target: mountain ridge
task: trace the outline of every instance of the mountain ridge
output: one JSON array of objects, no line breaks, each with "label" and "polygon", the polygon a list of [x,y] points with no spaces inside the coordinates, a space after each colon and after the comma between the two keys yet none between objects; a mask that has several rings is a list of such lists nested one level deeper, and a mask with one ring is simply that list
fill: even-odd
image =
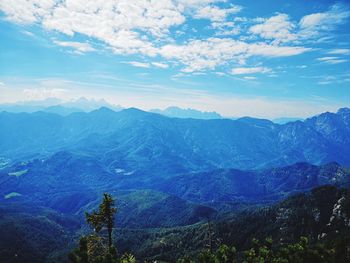
[{"label": "mountain ridge", "polygon": [[2,127],[0,131],[0,149],[4,158],[26,158],[30,156],[46,156],[60,150],[92,152],[100,157],[109,153],[110,159],[120,159],[131,167],[136,161],[140,166],[140,172],[148,170],[154,173],[161,173],[165,167],[170,167],[169,173],[176,173],[197,170],[207,170],[213,168],[228,168],[249,169],[278,166],[283,166],[297,162],[308,162],[319,164],[336,161],[344,165],[350,165],[350,116],[349,111],[343,109],[338,113],[324,113],[303,121],[290,122],[284,125],[276,124],[268,120],[249,118],[242,118],[237,120],[221,119],[204,120],[171,118],[133,108],[123,110],[116,112],[107,108],[102,108],[88,113],[78,112],[65,116],[49,113],[0,113],[0,123]]}]

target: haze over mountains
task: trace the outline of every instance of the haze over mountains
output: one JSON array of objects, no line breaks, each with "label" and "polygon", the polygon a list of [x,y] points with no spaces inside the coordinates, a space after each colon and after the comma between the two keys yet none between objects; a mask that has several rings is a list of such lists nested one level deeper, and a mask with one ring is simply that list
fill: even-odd
[{"label": "haze over mountains", "polygon": [[[151,189],[176,196],[184,200],[201,204],[223,201],[228,202],[240,200],[244,202],[257,200],[276,201],[295,191],[304,191],[323,184],[348,185],[348,170],[342,170],[341,166],[350,166],[350,110],[346,108],[339,109],[337,113],[323,113],[305,120],[280,125],[267,120],[246,117],[235,120],[223,119],[208,120],[172,118],[131,108],[116,112],[107,108],[101,108],[88,113],[77,112],[64,116],[48,112],[18,113],[0,112],[0,153],[1,195],[6,198],[25,196],[38,202],[44,202],[46,194],[65,191],[79,193],[75,198],[82,200],[76,208],[68,206],[64,210],[78,212],[82,205],[97,199],[98,193],[104,190]],[[58,195],[59,203],[64,196]],[[312,165],[326,165],[318,168]],[[32,196],[33,190],[37,195]]]},{"label": "haze over mountains", "polygon": [[[119,105],[112,104],[103,99],[98,100],[92,99],[88,99],[84,97],[75,100],[65,101],[54,97],[43,100],[22,101],[22,102],[0,104],[0,112],[4,111],[16,113],[24,112],[31,113],[38,111],[42,111],[51,113],[55,113],[60,115],[65,116],[75,112],[90,112],[98,109],[102,107],[106,107],[118,112],[119,110],[126,109]],[[220,119],[225,118],[232,119],[236,119],[239,117],[227,116],[225,117],[214,111],[211,112],[198,110],[189,108],[186,109],[175,106],[171,106],[164,109],[152,109],[148,112],[157,113],[168,117],[177,118],[209,119]],[[304,120],[300,118],[283,117],[272,119],[273,122],[280,124],[284,124],[291,121]]]},{"label": "haze over mountains", "polygon": [[20,158],[47,156],[58,151],[63,151],[83,152],[100,159],[111,169],[121,169],[135,173],[162,174],[171,174],[219,168],[228,168],[249,169],[288,165],[297,162],[309,162],[315,164],[319,164],[336,161],[344,165],[350,165],[350,140],[349,136],[350,126],[350,110],[346,108],[341,109],[336,113],[327,112],[307,119],[280,125],[267,120],[246,117],[235,120],[223,119],[206,120],[170,118],[157,114],[146,112],[132,108],[116,112],[107,108],[101,108],[88,113],[78,112],[65,116],[45,112],[25,113],[12,113],[4,112],[0,113],[0,122],[2,126],[0,146],[2,157],[16,160]]},{"label": "haze over mountains", "polygon": [[0,104],[0,111],[4,111],[17,113],[24,112],[30,113],[38,111],[42,111],[47,112],[54,113],[65,116],[75,112],[89,112],[97,109],[101,107],[108,107],[116,111],[123,109],[121,106],[108,103],[108,102],[103,99],[98,100],[92,99],[88,99],[84,97],[75,100],[65,101],[58,98],[53,97],[42,100],[33,100],[11,103]]},{"label": "haze over mountains", "polygon": [[[132,108],[115,111],[106,107],[87,112],[80,111],[64,114],[45,111],[13,113],[4,111],[0,113],[0,212],[3,217],[0,221],[0,225],[10,229],[22,236],[25,243],[38,248],[35,252],[25,246],[20,248],[25,258],[41,258],[38,262],[42,262],[45,258],[66,255],[60,249],[67,248],[67,243],[75,241],[75,234],[86,231],[83,226],[84,212],[92,210],[98,205],[101,194],[106,191],[116,197],[118,209],[117,226],[127,229],[117,236],[123,250],[133,249],[137,255],[145,256],[153,255],[152,250],[146,252],[136,243],[126,245],[140,234],[146,247],[160,236],[167,237],[169,231],[175,231],[183,237],[189,228],[200,232],[206,219],[222,220],[234,217],[234,225],[247,216],[235,215],[241,211],[275,203],[296,193],[309,191],[315,187],[332,184],[337,187],[350,187],[350,150],[350,109],[343,108],[334,113],[328,112],[300,121],[277,124],[269,120],[245,117],[234,120],[221,118],[211,119],[176,118]],[[50,229],[52,235],[59,236],[65,243],[53,241],[42,229],[36,230],[37,225]],[[5,251],[11,251],[11,246],[17,247],[18,238],[9,237],[12,243],[0,244]],[[31,244],[28,238],[38,232],[40,239]],[[51,242],[52,248],[42,251],[43,242]],[[253,219],[265,218],[266,214],[260,214]],[[189,238],[193,247],[199,242]],[[182,227],[175,230],[162,230],[174,227]],[[0,259],[8,257],[6,253]],[[266,227],[273,228],[275,224]]]},{"label": "haze over mountains", "polygon": [[150,110],[150,112],[156,113],[170,117],[179,118],[185,118],[204,119],[222,119],[223,117],[219,114],[215,112],[206,112],[200,111],[193,109],[187,108],[189,109],[182,109],[178,107],[169,107],[163,110],[156,109]]}]

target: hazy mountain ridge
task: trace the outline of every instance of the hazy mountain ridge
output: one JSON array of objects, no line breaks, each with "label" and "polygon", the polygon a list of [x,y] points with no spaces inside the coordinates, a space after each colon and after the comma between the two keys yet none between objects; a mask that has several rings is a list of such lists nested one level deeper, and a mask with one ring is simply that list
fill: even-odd
[{"label": "hazy mountain ridge", "polygon": [[202,203],[239,201],[244,202],[255,201],[268,202],[279,200],[291,194],[298,192],[304,192],[316,187],[323,185],[330,184],[343,187],[350,187],[350,169],[345,168],[335,163],[331,163],[321,166],[317,166],[306,163],[298,163],[293,165],[285,167],[258,170],[244,171],[234,169],[222,170],[218,170],[181,175],[166,180],[160,184],[160,189],[190,201]]},{"label": "hazy mountain ridge", "polygon": [[[329,186],[324,186],[305,193],[292,196],[277,204],[253,209],[248,209],[220,220],[212,222],[213,243],[214,247],[221,243],[233,245],[240,251],[249,248],[252,238],[262,239],[269,237],[284,243],[295,242],[301,235],[308,236],[311,242],[321,241],[326,244],[348,242],[350,235],[348,223],[350,212],[350,193],[348,189],[339,189]],[[34,208],[27,205],[12,204],[10,206],[0,203],[0,232],[1,236],[6,237],[6,242],[0,242],[0,260],[6,260],[41,262],[67,262],[67,253],[75,243],[76,236],[82,233],[86,233],[87,229],[81,229],[80,222],[65,214],[61,214],[46,208]],[[118,228],[113,232],[119,252],[130,251],[139,259],[162,260],[173,262],[187,254],[194,254],[206,247],[208,243],[208,226],[206,221],[198,224],[168,228],[154,228],[142,229]],[[37,212],[42,216],[36,216]],[[341,262],[347,262],[343,258]]]},{"label": "hazy mountain ridge", "polygon": [[[119,196],[125,191],[133,192],[147,189],[151,192],[139,192],[147,197],[158,196],[161,203],[167,198],[172,196],[177,198],[171,199],[178,205],[169,205],[176,210],[180,207],[191,207],[190,203],[186,204],[181,200],[210,206],[215,209],[221,209],[223,205],[234,202],[249,203],[266,203],[278,201],[291,194],[298,192],[304,192],[316,187],[327,184],[345,187],[350,187],[350,169],[345,168],[336,163],[331,163],[321,166],[317,166],[306,163],[298,163],[287,167],[263,169],[246,171],[234,169],[223,169],[164,177],[148,177],[142,173],[119,169],[112,169],[104,164],[103,160],[99,160],[92,156],[63,152],[59,152],[46,159],[37,159],[8,166],[0,170],[0,197],[4,198],[13,192],[20,195],[8,200],[25,200],[69,214],[80,214],[94,204],[100,194],[107,191]],[[146,200],[141,198],[140,203]]]},{"label": "hazy mountain ridge", "polygon": [[[178,250],[165,251],[161,253],[170,261],[188,249],[191,253],[203,247],[207,217],[215,221],[215,228],[221,239],[244,247],[254,231],[261,238],[276,232],[276,237],[303,234],[297,229],[303,229],[300,221],[306,213],[309,221],[312,215],[294,208],[299,204],[316,209],[308,198],[300,199],[290,207],[270,208],[266,211],[255,210],[258,205],[267,205],[281,200],[293,194],[308,191],[315,187],[330,184],[340,187],[350,187],[350,169],[343,167],[350,163],[349,146],[349,109],[341,109],[336,113],[326,113],[301,121],[292,122],[282,125],[266,120],[246,117],[235,120],[223,119],[207,120],[172,118],[131,108],[117,112],[105,107],[88,113],[76,112],[65,116],[45,112],[23,113],[0,112],[0,150],[1,154],[0,179],[0,224],[22,238],[12,236],[9,240],[13,247],[18,246],[18,242],[26,242],[27,246],[21,247],[22,257],[42,261],[58,257],[64,262],[68,242],[73,244],[75,236],[88,230],[82,226],[85,211],[90,211],[97,207],[102,192],[109,192],[116,197],[119,211],[116,223],[125,229],[116,235],[118,246],[121,250],[132,250],[139,258],[155,258],[165,249],[157,245],[161,239],[181,244]],[[315,235],[326,229],[315,222],[310,221],[306,234]],[[298,217],[297,221],[283,222],[276,219],[284,211],[289,211]],[[50,229],[53,235],[62,237],[62,242],[55,242],[40,226]],[[297,227],[282,232],[275,230],[291,222]],[[44,242],[51,242],[50,251],[39,251]],[[231,236],[232,229],[241,229],[240,236]],[[236,214],[246,208],[254,214]],[[39,239],[32,242],[27,240],[36,233]],[[331,202],[327,202],[327,212],[334,203],[334,195]],[[0,247],[7,247],[7,243],[0,243]],[[0,254],[0,259],[10,254]],[[248,221],[249,226],[243,230]]]},{"label": "hazy mountain ridge", "polygon": [[[240,251],[251,247],[251,239],[256,238],[262,240],[267,237],[284,244],[297,241],[301,235],[307,236],[312,243],[321,241],[325,244],[342,244],[346,247],[350,239],[350,229],[348,223],[350,212],[350,194],[349,189],[339,189],[329,186],[323,186],[306,193],[294,195],[275,205],[246,210],[220,221],[213,222],[212,229],[214,246],[221,243],[233,245]],[[208,246],[208,225],[204,223],[191,226],[180,227],[169,229],[161,229],[123,230],[116,235],[118,245],[124,251],[130,249],[139,257],[154,260],[163,260],[171,262],[185,254],[194,254]],[[338,257],[336,262],[348,262],[343,254]],[[158,240],[166,240],[166,245],[161,244]],[[133,240],[126,245],[124,243],[126,239]]]},{"label": "hazy mountain ridge", "polygon": [[136,109],[128,109],[116,112],[105,107],[88,113],[79,112],[64,116],[41,112],[31,113],[0,113],[0,122],[2,126],[0,133],[0,149],[2,153],[2,157],[15,159],[21,157],[26,158],[37,155],[46,156],[60,150],[78,151],[94,155],[98,158],[104,158],[111,166],[116,159],[127,167],[116,167],[157,174],[161,173],[176,174],[186,172],[222,168],[252,169],[262,167],[284,166],[298,162],[310,162],[316,164],[336,161],[344,165],[350,165],[350,139],[349,110],[342,109],[335,113],[325,113],[306,120],[287,123],[283,125],[275,124],[271,121],[251,118],[243,118],[236,120],[221,119],[207,120],[168,118],[160,115],[146,112]]},{"label": "hazy mountain ridge", "polygon": [[156,113],[166,116],[176,118],[185,118],[204,119],[220,119],[224,118],[221,115],[214,111],[210,112],[205,111],[201,111],[194,109],[189,108],[185,109],[184,109],[174,106],[167,108],[163,110],[157,109],[153,109],[149,112]]},{"label": "hazy mountain ridge", "polygon": [[14,103],[8,103],[0,104],[0,112],[5,111],[15,113],[33,113],[39,111],[58,114],[59,115],[66,116],[72,113],[79,112],[89,112],[98,109],[102,107],[108,107],[114,110],[114,111],[118,111],[123,109],[121,106],[112,104],[103,99],[98,100],[92,99],[88,99],[84,97],[81,97],[75,100],[65,101],[54,97],[41,100],[25,101],[21,101]]}]

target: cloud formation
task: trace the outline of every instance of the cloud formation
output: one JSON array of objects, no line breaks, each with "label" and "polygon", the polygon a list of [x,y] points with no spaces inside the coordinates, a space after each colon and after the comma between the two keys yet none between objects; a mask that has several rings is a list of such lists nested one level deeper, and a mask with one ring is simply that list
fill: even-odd
[{"label": "cloud formation", "polygon": [[64,47],[70,47],[76,49],[78,51],[83,53],[88,52],[94,51],[97,50],[90,45],[91,44],[86,43],[66,41],[59,41],[55,40],[53,41],[56,45]]},{"label": "cloud formation", "polygon": [[196,12],[194,16],[194,18],[201,19],[208,19],[214,22],[223,21],[225,21],[228,15],[233,14],[235,14],[241,11],[242,7],[240,6],[233,5],[229,8],[221,8],[214,6],[206,6],[199,8]]},{"label": "cloud formation", "polygon": [[182,70],[185,72],[191,72],[209,69],[214,70],[216,67],[232,61],[238,64],[244,64],[244,60],[252,56],[273,57],[280,57],[297,55],[308,51],[308,48],[300,47],[276,46],[263,43],[251,44],[241,41],[235,40],[228,38],[211,38],[203,40],[193,40],[183,45],[170,44],[162,47],[159,52],[162,56],[168,59],[175,59],[181,61],[186,67]]},{"label": "cloud formation", "polygon": [[[253,20],[243,17],[232,17],[243,10],[241,6],[230,4],[223,0],[140,0],[136,1],[120,0],[0,0],[0,8],[8,20],[21,24],[39,25],[46,30],[60,33],[72,41],[53,40],[55,44],[63,47],[72,48],[81,53],[96,51],[90,43],[75,40],[75,36],[84,36],[98,43],[98,46],[117,54],[126,55],[130,54],[148,58],[156,61],[147,63],[129,62],[136,67],[148,67],[153,66],[164,69],[169,67],[168,61],[173,65],[182,64],[182,71],[187,73],[208,70],[215,70],[220,66],[226,65],[233,66],[246,64],[248,59],[254,57],[283,57],[299,55],[311,49],[301,44],[303,39],[315,37],[328,30],[332,30],[335,26],[344,22],[350,15],[350,11],[340,5],[334,5],[327,11],[307,15],[301,18],[299,22],[293,21],[289,15],[280,13],[268,18],[260,18]],[[208,27],[216,32],[195,38],[184,36],[180,41],[174,37],[174,32],[180,32],[179,27],[189,26],[186,22],[191,19],[203,19],[210,23]],[[250,24],[246,31],[246,35],[239,38],[231,37],[241,32],[241,27],[246,27],[246,23]],[[168,60],[164,63],[158,60]],[[337,50],[332,52],[346,52]]]},{"label": "cloud formation", "polygon": [[234,75],[242,75],[258,73],[270,73],[271,71],[271,69],[264,67],[258,67],[246,68],[240,67],[242,68],[236,68],[232,69],[231,73]]},{"label": "cloud formation", "polygon": [[328,54],[339,55],[346,55],[350,54],[350,49],[333,49],[332,51],[331,49],[328,53]]},{"label": "cloud formation", "polygon": [[258,23],[250,27],[249,31],[253,34],[257,35],[266,40],[272,40],[272,44],[289,43],[293,42],[299,44],[301,41],[318,39],[333,30],[339,25],[345,23],[350,16],[350,11],[347,6],[340,4],[336,4],[331,6],[328,11],[309,14],[302,17],[299,22],[293,21],[288,14],[280,13],[269,18],[257,18]]},{"label": "cloud formation", "polygon": [[274,40],[274,43],[289,42],[297,39],[297,36],[293,33],[292,33],[295,27],[295,24],[291,22],[289,16],[286,14],[278,14],[278,15],[271,17],[267,19],[262,23],[253,26],[249,29],[251,33],[256,34],[266,39],[270,39]]},{"label": "cloud formation", "polygon": [[349,60],[338,58],[340,57],[333,57],[327,56],[329,57],[323,57],[316,59],[319,61],[324,62],[322,63],[333,64],[338,64],[343,63],[348,61]]}]

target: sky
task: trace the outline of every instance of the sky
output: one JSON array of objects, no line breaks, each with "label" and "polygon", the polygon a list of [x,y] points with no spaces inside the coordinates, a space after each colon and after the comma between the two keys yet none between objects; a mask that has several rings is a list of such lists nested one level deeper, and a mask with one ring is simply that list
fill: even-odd
[{"label": "sky", "polygon": [[250,116],[267,118],[288,117],[304,117],[327,111],[335,111],[341,107],[350,107],[350,1],[315,0],[311,1],[295,0],[271,1],[167,0],[0,0],[0,103],[18,103],[30,100],[42,100],[54,97],[66,101],[73,100],[83,96],[90,99],[104,99],[108,102],[126,107],[135,107],[146,110],[174,106],[217,112],[225,116]]}]

